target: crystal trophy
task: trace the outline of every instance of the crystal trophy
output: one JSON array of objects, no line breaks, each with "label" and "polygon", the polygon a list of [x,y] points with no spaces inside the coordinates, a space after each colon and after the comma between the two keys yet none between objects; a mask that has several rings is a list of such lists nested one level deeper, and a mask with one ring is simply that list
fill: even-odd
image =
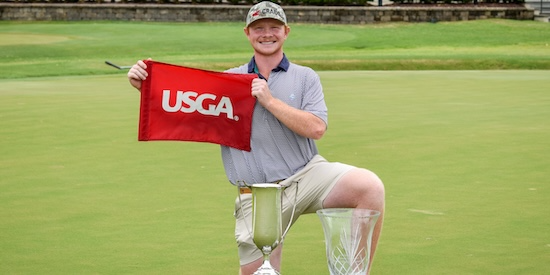
[{"label": "crystal trophy", "polygon": [[364,209],[341,208],[317,210],[317,213],[322,223],[326,244],[326,253],[329,271],[331,275],[360,275],[368,274],[369,268],[372,236],[375,225],[380,214],[379,211]]}]

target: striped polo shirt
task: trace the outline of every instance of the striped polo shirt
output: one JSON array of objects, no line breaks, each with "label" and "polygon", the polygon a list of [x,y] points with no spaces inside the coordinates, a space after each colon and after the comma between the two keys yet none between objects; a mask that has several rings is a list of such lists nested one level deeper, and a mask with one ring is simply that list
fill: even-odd
[{"label": "striped polo shirt", "polygon": [[[248,184],[273,182],[287,178],[303,168],[318,152],[314,140],[300,136],[292,131],[284,125],[260,104],[256,103],[254,109],[252,122],[251,145],[251,151],[248,152],[225,146],[221,146],[222,159],[227,177],[232,184],[237,184],[238,181],[243,181]],[[273,69],[267,82],[273,96],[293,107],[312,113],[328,124],[327,109],[319,76],[310,68],[291,63],[285,55],[279,65]],[[232,73],[257,73],[254,57],[249,63],[226,71]]]}]

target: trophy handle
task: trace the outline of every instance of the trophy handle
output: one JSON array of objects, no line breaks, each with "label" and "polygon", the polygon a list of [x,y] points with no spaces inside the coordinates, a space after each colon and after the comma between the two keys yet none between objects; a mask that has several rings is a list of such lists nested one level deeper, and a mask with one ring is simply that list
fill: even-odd
[{"label": "trophy handle", "polygon": [[[249,234],[249,236],[253,236],[252,232],[249,226],[248,225],[244,214],[242,201],[241,198],[240,188],[242,187],[246,187],[251,188],[245,181],[236,181],[237,191],[237,195],[239,202],[239,209],[243,218],[243,221],[245,225],[246,229]],[[242,182],[242,186],[241,184]]]},{"label": "trophy handle", "polygon": [[[297,205],[297,200],[299,181],[294,181],[290,184],[295,184],[296,188],[295,193],[295,199],[293,205],[293,207],[290,219],[288,223],[287,227],[283,233],[282,236],[281,241],[281,245],[284,241],[285,237],[289,230],[290,229]],[[285,189],[291,185],[289,185],[284,187]],[[284,195],[284,192],[283,193]],[[287,197],[288,199],[288,196]]]}]

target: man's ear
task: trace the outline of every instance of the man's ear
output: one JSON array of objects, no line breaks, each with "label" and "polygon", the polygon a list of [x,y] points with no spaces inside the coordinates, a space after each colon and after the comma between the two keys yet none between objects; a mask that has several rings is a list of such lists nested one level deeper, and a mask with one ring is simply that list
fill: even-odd
[{"label": "man's ear", "polygon": [[244,27],[243,32],[244,30],[245,35],[247,35],[248,37],[249,33],[249,28],[248,27]]}]

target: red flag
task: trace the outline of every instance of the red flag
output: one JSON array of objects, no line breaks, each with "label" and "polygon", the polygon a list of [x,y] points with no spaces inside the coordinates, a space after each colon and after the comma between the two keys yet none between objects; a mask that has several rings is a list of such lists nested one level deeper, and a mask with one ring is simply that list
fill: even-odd
[{"label": "red flag", "polygon": [[258,76],[254,74],[236,74],[207,71],[168,64],[149,60],[145,62],[147,66],[148,78],[142,82],[141,95],[139,130],[139,141],[158,140],[173,140],[207,142],[233,147],[242,150],[250,151],[251,123],[255,100],[250,93],[252,80]]}]

